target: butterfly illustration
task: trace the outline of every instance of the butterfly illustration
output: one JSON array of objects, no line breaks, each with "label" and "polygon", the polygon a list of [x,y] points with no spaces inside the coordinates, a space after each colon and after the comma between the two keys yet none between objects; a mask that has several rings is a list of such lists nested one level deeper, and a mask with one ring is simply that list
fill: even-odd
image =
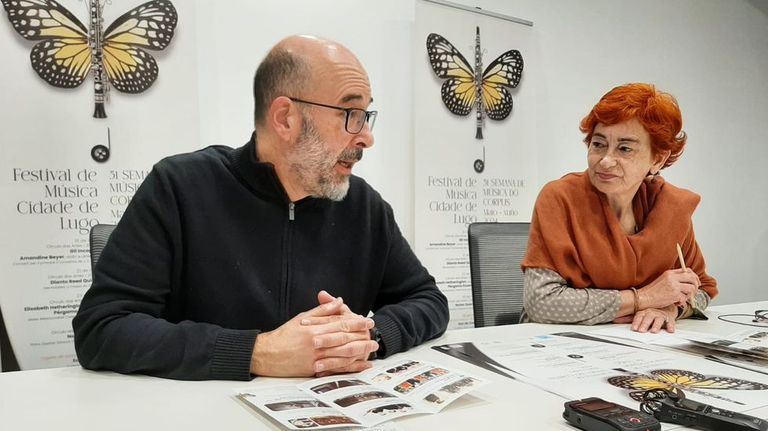
[{"label": "butterfly illustration", "polygon": [[510,50],[497,57],[483,72],[482,65],[482,53],[480,45],[480,29],[476,26],[475,61],[474,68],[470,65],[462,54],[444,37],[435,33],[429,33],[426,43],[430,64],[437,77],[445,80],[441,88],[442,99],[448,109],[456,115],[466,116],[475,108],[477,122],[476,139],[483,139],[482,132],[484,116],[494,120],[502,120],[508,117],[512,110],[513,104],[512,96],[506,87],[517,88],[523,69],[523,58],[518,50]]},{"label": "butterfly illustration", "polygon": [[107,0],[85,0],[90,19],[88,29],[68,10],[53,0],[1,0],[15,31],[27,40],[40,41],[32,49],[30,56],[32,66],[39,76],[51,85],[62,88],[73,88],[83,84],[90,71],[94,78],[95,103],[94,118],[107,118],[104,103],[110,85],[122,93],[141,93],[152,85],[158,75],[158,67],[154,58],[143,49],[162,50],[171,42],[177,22],[177,12],[169,0],[153,0],[140,5],[116,19],[110,26],[103,30],[102,8]]},{"label": "butterfly illustration", "polygon": [[[705,390],[768,390],[768,385],[756,382],[721,376],[709,376],[685,370],[668,369],[654,370],[647,374],[632,373],[628,375],[615,376],[607,379],[611,385],[633,391],[628,394],[636,401],[642,401],[645,391],[653,389],[662,389],[670,391],[689,391],[695,393],[700,393]],[[718,395],[703,393],[710,396],[737,404],[743,404]],[[627,372],[620,369],[619,371]]]}]

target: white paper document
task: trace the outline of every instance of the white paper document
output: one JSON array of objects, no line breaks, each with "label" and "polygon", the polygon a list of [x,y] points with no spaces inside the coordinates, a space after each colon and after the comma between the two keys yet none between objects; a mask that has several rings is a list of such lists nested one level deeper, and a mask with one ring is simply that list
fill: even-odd
[{"label": "white paper document", "polygon": [[639,407],[639,400],[646,389],[681,389],[689,398],[733,411],[745,411],[768,405],[768,376],[689,355],[683,355],[649,350],[615,341],[602,340],[576,333],[565,333],[561,335],[545,335],[521,339],[475,343],[477,347],[485,354],[517,373],[536,385],[569,399],[579,399],[589,397],[598,397],[635,408]]},{"label": "white paper document", "polygon": [[673,333],[661,332],[656,334],[635,332],[626,327],[614,325],[606,328],[590,332],[591,335],[631,340],[653,346],[659,346],[676,349],[712,361],[768,375],[768,357],[762,356],[759,350],[768,351],[768,332],[751,330],[741,331],[725,336],[690,331],[680,330]]},{"label": "white paper document", "polygon": [[456,399],[487,382],[480,378],[457,372],[436,364],[406,359],[378,366],[361,373],[332,376],[310,380],[301,384],[236,390],[237,397],[248,406],[264,413],[287,428],[296,430],[347,427],[369,427],[396,418],[419,413],[436,413]]},{"label": "white paper document", "polygon": [[674,347],[680,346],[693,342],[711,349],[726,351],[732,353],[740,353],[768,359],[768,327],[763,330],[742,330],[725,336],[721,335],[682,330],[678,330],[673,333],[662,332],[655,334],[649,332],[643,333],[632,331],[628,325],[612,325],[605,328],[590,332],[590,334],[629,339],[649,344]]},{"label": "white paper document", "polygon": [[768,328],[761,330],[744,330],[724,336],[715,335],[695,332],[687,332],[680,335],[693,342],[711,349],[719,350],[731,353],[736,353],[753,356],[762,359],[768,359]]}]

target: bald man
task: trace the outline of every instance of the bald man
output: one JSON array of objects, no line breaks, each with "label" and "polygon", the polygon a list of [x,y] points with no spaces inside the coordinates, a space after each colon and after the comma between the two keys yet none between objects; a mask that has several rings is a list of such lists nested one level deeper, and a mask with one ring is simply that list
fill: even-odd
[{"label": "bald man", "polygon": [[84,368],[194,380],[213,379],[247,380],[257,376],[308,376],[361,371],[371,366],[370,360],[397,353],[444,333],[448,320],[447,301],[400,233],[390,206],[362,179],[351,174],[354,166],[375,140],[371,132],[377,112],[368,110],[372,100],[368,75],[356,57],[339,43],[313,37],[293,36],[278,43],[260,64],[253,79],[255,130],[249,142],[237,149],[217,145],[192,153],[169,157],[156,164],[130,203],[94,268],[93,281],[73,322],[77,355]]}]

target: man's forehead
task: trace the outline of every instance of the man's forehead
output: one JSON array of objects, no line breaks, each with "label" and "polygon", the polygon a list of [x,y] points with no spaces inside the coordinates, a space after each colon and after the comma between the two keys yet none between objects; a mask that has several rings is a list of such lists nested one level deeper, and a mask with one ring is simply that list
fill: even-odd
[{"label": "man's forehead", "polygon": [[313,77],[314,85],[319,93],[323,93],[328,97],[332,97],[335,103],[350,104],[361,104],[366,106],[372,102],[371,89],[367,74],[362,68],[358,67],[341,66],[336,65],[340,67],[320,68]]},{"label": "man's forehead", "polygon": [[361,105],[369,105],[372,101],[370,84],[367,72],[357,57],[347,48],[339,43],[324,39],[310,36],[297,36],[286,39],[285,44],[296,53],[304,57],[310,68],[311,83],[307,87],[310,93],[322,98],[329,103],[335,103]]},{"label": "man's forehead", "polygon": [[361,93],[351,93],[344,95],[341,99],[341,103],[357,102],[359,101],[366,102],[369,104],[373,103],[373,97],[368,95],[368,100],[365,100],[366,96]]}]

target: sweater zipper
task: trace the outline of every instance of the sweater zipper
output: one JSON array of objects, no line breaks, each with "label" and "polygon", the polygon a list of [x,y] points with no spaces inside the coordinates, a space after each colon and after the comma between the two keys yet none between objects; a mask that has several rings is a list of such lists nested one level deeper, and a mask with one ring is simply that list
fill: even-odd
[{"label": "sweater zipper", "polygon": [[282,307],[281,306],[282,321],[287,321],[289,317],[288,316],[289,308],[288,304],[289,300],[289,290],[291,282],[291,258],[292,226],[295,219],[295,202],[289,202],[288,207],[288,219],[289,223],[286,224],[283,251],[283,283],[281,303]]}]

